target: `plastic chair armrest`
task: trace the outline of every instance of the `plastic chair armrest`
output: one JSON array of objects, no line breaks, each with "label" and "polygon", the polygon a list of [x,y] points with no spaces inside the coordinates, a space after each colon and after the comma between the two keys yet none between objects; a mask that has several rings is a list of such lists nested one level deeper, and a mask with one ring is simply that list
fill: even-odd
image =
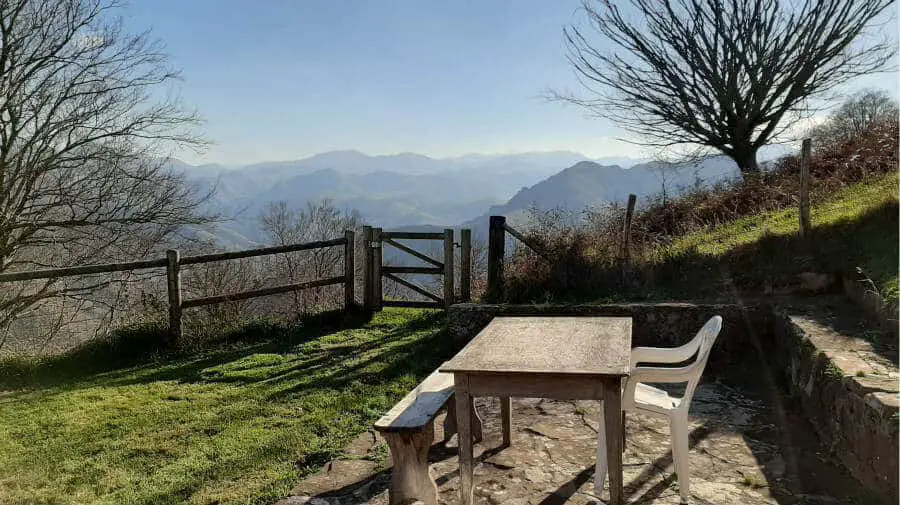
[{"label": "plastic chair armrest", "polygon": [[675,383],[686,382],[694,378],[696,374],[695,367],[692,365],[684,367],[673,368],[657,367],[637,367],[632,369],[628,377],[628,382],[640,383]]},{"label": "plastic chair armrest", "polygon": [[679,363],[685,361],[694,356],[699,348],[699,341],[695,339],[683,345],[675,348],[636,347],[631,350],[631,365],[633,368],[639,363]]}]

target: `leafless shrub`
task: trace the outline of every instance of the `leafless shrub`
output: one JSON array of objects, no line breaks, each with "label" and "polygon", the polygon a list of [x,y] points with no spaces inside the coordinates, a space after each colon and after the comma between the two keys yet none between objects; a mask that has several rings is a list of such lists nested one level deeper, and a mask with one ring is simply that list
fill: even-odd
[{"label": "leafless shrub", "polygon": [[818,151],[822,151],[859,136],[881,124],[886,124],[896,120],[899,114],[897,102],[885,90],[867,89],[856,93],[843,103],[837,110],[830,114],[825,122],[814,127],[806,135],[812,139],[814,148]]},{"label": "leafless shrub", "polygon": [[[300,210],[293,210],[286,201],[273,203],[260,217],[261,226],[267,234],[272,245],[285,245],[328,240],[343,236],[344,230],[354,230],[361,241],[361,230],[364,220],[357,210],[340,210],[328,198],[319,201],[309,202]],[[279,280],[274,284],[295,283],[343,275],[344,250],[338,246],[273,256],[266,266],[266,277]],[[295,314],[303,314],[336,308],[343,304],[343,292],[341,288],[329,286],[293,292],[283,297],[271,297],[271,303],[281,304],[290,303]],[[362,257],[354,261],[358,279],[362,276]]]}]

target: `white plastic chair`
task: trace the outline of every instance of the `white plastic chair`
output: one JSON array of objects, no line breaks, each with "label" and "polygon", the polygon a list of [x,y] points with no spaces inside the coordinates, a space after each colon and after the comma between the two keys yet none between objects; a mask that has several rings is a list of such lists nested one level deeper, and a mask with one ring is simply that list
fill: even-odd
[{"label": "white plastic chair", "polygon": [[[625,383],[622,400],[623,418],[626,410],[665,418],[669,420],[672,443],[672,449],[682,502],[687,502],[689,497],[690,470],[689,466],[688,413],[692,397],[706,364],[711,349],[722,327],[722,316],[714,316],[705,324],[691,341],[677,348],[638,347],[631,350],[631,371]],[[607,452],[602,402],[601,409],[595,478],[595,492],[599,497],[607,474]],[[644,383],[686,383],[684,395],[680,398],[672,397],[665,391],[650,386]],[[652,364],[670,364],[684,362],[693,357],[693,361],[689,365],[681,367],[656,367]],[[637,366],[639,363],[652,366]]]}]

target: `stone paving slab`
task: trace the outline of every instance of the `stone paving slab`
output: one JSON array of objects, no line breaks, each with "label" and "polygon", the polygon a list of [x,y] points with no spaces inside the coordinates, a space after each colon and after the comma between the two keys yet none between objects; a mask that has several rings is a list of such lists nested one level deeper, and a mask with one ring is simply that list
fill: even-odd
[{"label": "stone paving slab", "polygon": [[[818,444],[811,428],[782,396],[752,395],[716,380],[700,385],[691,409],[691,502],[701,504],[808,504],[856,503],[865,492]],[[477,405],[485,423],[485,441],[475,446],[475,502],[480,505],[541,505],[597,503],[608,498],[606,489],[599,498],[593,494],[594,460],[598,412],[594,401],[569,402],[533,399],[513,399],[513,444],[507,448],[500,448],[499,402],[491,398],[478,398]],[[354,505],[358,504],[387,505],[390,468],[380,441],[370,433],[363,434],[348,449],[348,461],[335,461],[299,484],[292,495],[276,505]],[[628,503],[677,504],[680,500],[671,456],[667,420],[628,413],[624,462],[625,491]],[[437,442],[431,452],[431,470],[439,489],[439,502],[446,504],[458,503],[458,468],[454,437],[446,447]],[[437,419],[435,439],[440,441],[442,416]]]}]

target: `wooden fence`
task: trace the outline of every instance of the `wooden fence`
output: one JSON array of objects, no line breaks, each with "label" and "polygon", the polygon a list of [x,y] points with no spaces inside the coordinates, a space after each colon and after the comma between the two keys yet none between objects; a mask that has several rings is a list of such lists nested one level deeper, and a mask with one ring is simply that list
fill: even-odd
[{"label": "wooden fence", "polygon": [[[455,290],[454,249],[457,245],[460,249],[460,294],[459,301],[471,301],[470,287],[472,254],[471,249],[471,229],[460,229],[460,244],[454,243],[454,229],[446,229],[442,232],[409,232],[387,231],[366,226],[363,230],[365,247],[363,308],[367,311],[377,311],[386,306],[426,308],[446,308],[457,301]],[[382,279],[388,279],[425,298],[425,301],[407,300],[384,300]],[[429,266],[407,266],[385,265],[383,250],[386,244],[399,251],[419,260]],[[436,259],[397,240],[438,241],[442,242],[442,260]],[[432,292],[412,280],[400,276],[400,274],[412,274],[441,276],[442,292],[441,296]]]},{"label": "wooden fence", "polygon": [[[345,310],[351,310],[354,306],[354,252],[355,232],[346,230],[343,237],[329,240],[230,252],[181,257],[178,250],[167,250],[165,258],[130,262],[72,267],[0,274],[0,283],[7,282],[44,279],[52,279],[82,275],[128,271],[156,268],[166,268],[170,338],[174,340],[182,335],[182,309],[266,296],[325,286],[342,284],[344,288],[344,300]],[[327,248],[343,246],[344,252],[343,271],[341,275],[298,283],[294,283],[255,290],[184,300],[182,297],[181,266],[301,251]]]},{"label": "wooden fence", "polygon": [[810,226],[810,215],[809,211],[810,205],[809,195],[810,179],[811,139],[807,138],[802,141],[801,148],[800,177],[799,202],[799,235],[801,239],[809,236]]},{"label": "wooden fence", "polygon": [[[504,271],[506,240],[506,233],[525,245],[538,256],[549,262],[553,262],[551,253],[508,224],[505,216],[490,216],[489,225],[488,258],[488,274],[486,291],[484,298],[488,303],[498,303],[504,300]],[[630,261],[631,227],[636,201],[636,195],[630,194],[628,200],[623,226],[621,244],[619,250],[619,258],[623,277]]]},{"label": "wooden fence", "polygon": [[489,216],[488,264],[488,274],[485,300],[494,303],[502,301],[504,294],[504,277],[503,270],[505,261],[506,233],[523,243],[538,255],[547,261],[552,261],[548,253],[521,233],[506,223],[506,216]]}]

